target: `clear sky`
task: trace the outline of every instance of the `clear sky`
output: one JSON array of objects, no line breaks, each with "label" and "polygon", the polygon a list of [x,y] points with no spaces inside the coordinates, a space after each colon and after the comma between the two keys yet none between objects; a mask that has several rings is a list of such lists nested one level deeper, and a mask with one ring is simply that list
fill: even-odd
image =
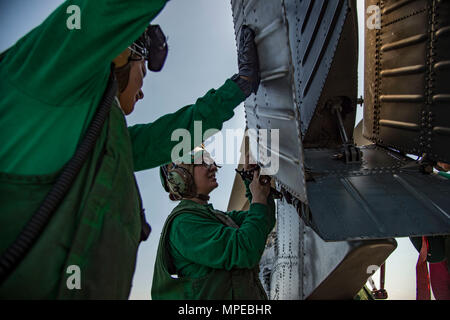
[{"label": "clear sky", "polygon": [[[209,89],[221,86],[225,80],[237,72],[237,59],[230,0],[171,0],[153,23],[159,23],[168,37],[169,53],[164,69],[158,73],[149,72],[145,80],[143,90],[145,98],[138,103],[134,113],[127,118],[128,125],[151,122],[167,113],[173,112],[186,105],[194,103],[197,98],[203,96]],[[154,169],[136,173],[146,211],[147,219],[152,227],[152,232],[148,240],[141,244],[130,299],[150,299],[150,291],[154,264],[159,237],[165,219],[176,204],[170,201],[161,187],[158,170]],[[0,51],[6,49],[33,28],[39,25],[63,0],[0,0]],[[386,288],[391,299],[415,299],[415,270],[418,254],[407,238],[398,239],[398,249],[388,258],[386,270]],[[225,165],[216,176],[221,186],[211,194],[211,201],[217,209],[226,210],[234,178],[234,165]],[[245,127],[245,118],[242,104],[236,110],[236,116],[225,124],[224,128],[236,129]],[[360,63],[359,80],[359,96],[363,91],[363,69]],[[358,121],[362,115],[362,108],[358,106]],[[364,19],[360,19],[360,31],[364,26]],[[379,288],[378,271],[374,278]],[[359,8],[360,16],[364,14],[363,8]],[[358,0],[358,5],[362,5],[364,1]],[[362,37],[359,46],[363,45]],[[229,145],[233,141],[226,141]]]}]

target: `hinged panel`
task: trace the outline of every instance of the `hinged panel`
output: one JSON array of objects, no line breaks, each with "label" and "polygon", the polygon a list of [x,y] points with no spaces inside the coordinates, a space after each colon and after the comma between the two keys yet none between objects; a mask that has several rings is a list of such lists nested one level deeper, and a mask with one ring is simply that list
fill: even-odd
[{"label": "hinged panel", "polygon": [[407,1],[386,1],[366,0],[366,7],[373,5],[379,6],[381,17],[381,29],[366,29],[366,52],[364,136],[380,145],[388,146],[408,154],[422,155],[426,154],[428,159],[436,161],[450,162],[450,148],[448,148],[450,137],[450,88],[447,84],[450,80],[450,3],[446,1],[423,0]]}]

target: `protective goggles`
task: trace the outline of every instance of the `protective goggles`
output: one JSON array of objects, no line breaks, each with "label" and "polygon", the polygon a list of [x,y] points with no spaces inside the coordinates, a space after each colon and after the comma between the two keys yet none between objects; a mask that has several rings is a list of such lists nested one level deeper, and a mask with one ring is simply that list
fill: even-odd
[{"label": "protective goggles", "polygon": [[137,55],[139,59],[144,58],[147,62],[147,68],[151,71],[157,72],[162,69],[168,54],[168,47],[166,37],[163,32],[159,25],[149,25],[145,31],[138,40],[135,41],[129,48],[132,52],[133,55]]},{"label": "protective goggles", "polygon": [[202,162],[199,164],[196,165],[202,165],[206,167],[210,170],[211,169],[213,165],[219,169],[222,166],[217,165],[213,158],[212,158],[208,152],[204,152],[202,155]]}]

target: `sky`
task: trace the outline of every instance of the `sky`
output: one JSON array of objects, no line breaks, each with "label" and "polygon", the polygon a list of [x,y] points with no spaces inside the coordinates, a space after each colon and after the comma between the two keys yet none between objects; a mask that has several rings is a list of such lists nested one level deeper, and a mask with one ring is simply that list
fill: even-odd
[{"label": "sky", "polygon": [[[193,103],[210,89],[220,87],[226,80],[238,71],[236,49],[230,1],[226,0],[171,0],[153,22],[160,24],[164,32],[168,36],[169,52],[163,71],[156,73],[148,72],[143,88],[145,98],[137,104],[135,110],[127,119],[128,125],[152,122],[161,116]],[[151,169],[136,174],[146,212],[146,217],[152,228],[152,232],[148,240],[140,245],[134,279],[130,299],[149,299],[155,258],[160,234],[165,220],[176,203],[170,201],[160,182],[158,169]],[[38,25],[58,6],[64,1],[60,0],[0,0],[0,51],[7,49],[33,28]],[[415,267],[418,255],[407,237],[398,240],[398,247],[388,259],[386,266],[386,287],[390,299],[415,300]],[[235,174],[233,165],[225,165],[217,174],[217,181],[221,184],[211,195],[211,201],[217,210],[226,210]],[[241,129],[245,127],[245,119],[243,103],[235,109],[235,116],[224,125],[223,129]],[[360,38],[359,96],[363,95],[363,38]],[[364,15],[363,0],[358,0],[360,19],[360,30],[364,29]],[[362,107],[358,107],[358,122],[362,116]],[[379,288],[378,272],[373,277]],[[234,141],[225,141],[229,145]]]}]

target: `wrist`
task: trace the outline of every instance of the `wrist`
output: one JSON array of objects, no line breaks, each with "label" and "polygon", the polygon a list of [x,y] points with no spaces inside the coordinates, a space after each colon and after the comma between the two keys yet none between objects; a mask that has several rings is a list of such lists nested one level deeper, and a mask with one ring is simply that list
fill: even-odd
[{"label": "wrist", "polygon": [[250,96],[252,92],[252,84],[248,79],[248,77],[242,76],[238,74],[236,74],[232,76],[231,80],[235,82],[237,84],[244,94],[246,98]]},{"label": "wrist", "polygon": [[252,204],[255,203],[264,204],[262,205],[267,205],[267,198],[261,197],[257,197],[253,196],[252,200]]}]

